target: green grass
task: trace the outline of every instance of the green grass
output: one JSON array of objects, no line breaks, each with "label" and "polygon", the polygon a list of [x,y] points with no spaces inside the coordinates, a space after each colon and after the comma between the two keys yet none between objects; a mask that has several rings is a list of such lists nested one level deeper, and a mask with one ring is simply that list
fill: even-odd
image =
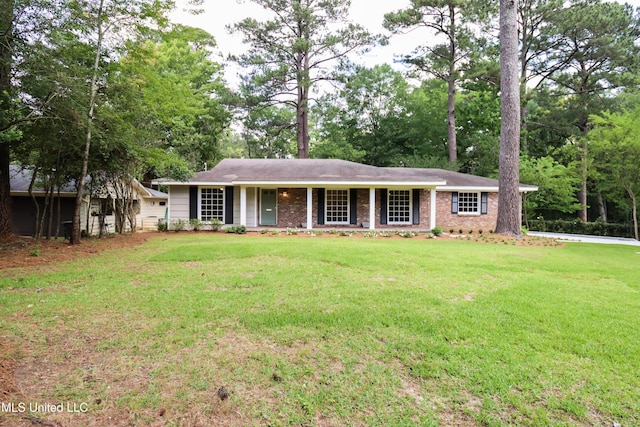
[{"label": "green grass", "polygon": [[[22,374],[21,385],[26,400],[40,402],[89,402],[87,414],[54,414],[68,425],[109,425],[109,416],[124,419],[134,425],[147,425],[162,419],[169,425],[424,425],[611,425],[616,422],[624,426],[640,425],[640,334],[640,256],[633,246],[568,244],[563,247],[531,247],[423,239],[356,239],[336,236],[312,237],[239,236],[195,233],[157,236],[141,247],[101,254],[89,260],[57,266],[48,274],[34,274],[26,270],[6,270],[0,278],[0,340],[11,343]],[[220,403],[215,392],[223,384],[230,391],[231,399]]]}]

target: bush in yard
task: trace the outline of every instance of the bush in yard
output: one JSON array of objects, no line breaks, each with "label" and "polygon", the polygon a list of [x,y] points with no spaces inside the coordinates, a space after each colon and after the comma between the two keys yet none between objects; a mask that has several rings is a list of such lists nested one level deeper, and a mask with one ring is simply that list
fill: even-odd
[{"label": "bush in yard", "polygon": [[246,227],[243,225],[237,225],[239,226],[235,226],[229,227],[224,230],[226,234],[227,233],[244,234],[246,234]]},{"label": "bush in yard", "polygon": [[200,221],[202,220],[195,218],[193,218],[189,220],[189,223],[194,231],[198,231],[201,230],[206,223],[207,222]]},{"label": "bush in yard", "polygon": [[574,234],[580,234],[602,236],[633,237],[632,232],[632,228],[630,224],[624,224],[606,223],[603,221],[585,222],[578,219],[570,220],[547,220],[540,218],[541,219],[528,220],[529,230],[534,231],[550,232]]},{"label": "bush in yard", "polygon": [[211,225],[211,230],[214,231],[219,231],[222,225],[222,221],[216,218],[214,218],[209,221]]},{"label": "bush in yard", "polygon": [[182,219],[177,219],[179,220],[175,220],[171,221],[171,229],[174,231],[184,231],[188,222],[186,220]]},{"label": "bush in yard", "polygon": [[431,232],[434,236],[438,237],[442,235],[443,231],[442,227],[438,226],[435,226],[431,231]]},{"label": "bush in yard", "polygon": [[404,238],[412,238],[418,235],[417,234],[417,233],[410,231],[396,231],[397,235]]}]

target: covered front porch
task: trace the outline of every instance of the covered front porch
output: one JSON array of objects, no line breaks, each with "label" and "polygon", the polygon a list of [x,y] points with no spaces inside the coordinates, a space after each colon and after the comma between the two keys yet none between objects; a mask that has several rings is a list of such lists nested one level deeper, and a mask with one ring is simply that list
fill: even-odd
[{"label": "covered front porch", "polygon": [[285,228],[299,228],[310,230],[317,228],[362,228],[369,229],[405,227],[426,230],[433,229],[436,225],[436,187],[409,188],[405,186],[384,187],[340,186],[315,187],[311,186],[267,186],[237,185],[232,187],[234,195],[233,221],[229,218],[224,222],[254,228],[264,227]]}]

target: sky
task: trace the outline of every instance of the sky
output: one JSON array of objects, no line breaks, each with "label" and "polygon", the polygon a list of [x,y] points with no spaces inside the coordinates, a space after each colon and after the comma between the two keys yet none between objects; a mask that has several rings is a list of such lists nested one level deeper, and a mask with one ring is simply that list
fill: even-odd
[{"label": "sky", "polygon": [[[204,29],[214,36],[223,57],[242,49],[242,37],[238,34],[229,34],[224,26],[238,22],[247,17],[253,17],[260,19],[261,7],[248,0],[205,0],[204,13],[195,16],[183,11],[186,0],[177,0],[178,7],[171,17],[172,21],[178,23]],[[410,4],[409,0],[351,0],[351,20],[362,25],[374,34],[389,34],[382,26],[384,14],[393,11],[405,8]],[[394,54],[408,53],[422,41],[413,34],[394,36],[386,47],[377,47],[360,59],[367,66],[385,63],[393,63]],[[231,84],[236,79],[234,75],[238,72],[227,64],[226,78]]]},{"label": "sky", "polygon": [[[205,0],[204,13],[197,15],[192,15],[184,11],[185,0],[177,0],[178,7],[171,17],[172,21],[178,23],[204,29],[216,38],[221,57],[217,59],[221,62],[231,53],[240,53],[243,48],[241,36],[237,34],[230,34],[225,30],[226,25],[236,23],[247,17],[253,17],[260,20],[264,15],[261,7],[248,0]],[[362,25],[374,34],[389,34],[382,26],[384,14],[406,8],[410,4],[410,0],[351,0],[350,20]],[[409,53],[416,47],[425,42],[425,37],[430,37],[427,33],[413,32],[407,34],[391,36],[388,46],[374,48],[362,58],[358,61],[369,67],[385,63],[393,64],[395,56]],[[227,82],[233,85],[238,82],[237,71],[232,65],[227,63],[225,74]],[[628,0],[620,2],[628,3],[636,7],[640,7],[640,0]],[[396,63],[396,68],[402,67]]]}]

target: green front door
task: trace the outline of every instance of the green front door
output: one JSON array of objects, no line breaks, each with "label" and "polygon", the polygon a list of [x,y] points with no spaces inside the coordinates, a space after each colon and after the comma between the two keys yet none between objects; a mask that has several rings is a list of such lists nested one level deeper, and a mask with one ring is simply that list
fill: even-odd
[{"label": "green front door", "polygon": [[261,189],[261,217],[260,221],[261,225],[266,225],[273,226],[277,225],[276,209],[277,197],[277,189]]}]

